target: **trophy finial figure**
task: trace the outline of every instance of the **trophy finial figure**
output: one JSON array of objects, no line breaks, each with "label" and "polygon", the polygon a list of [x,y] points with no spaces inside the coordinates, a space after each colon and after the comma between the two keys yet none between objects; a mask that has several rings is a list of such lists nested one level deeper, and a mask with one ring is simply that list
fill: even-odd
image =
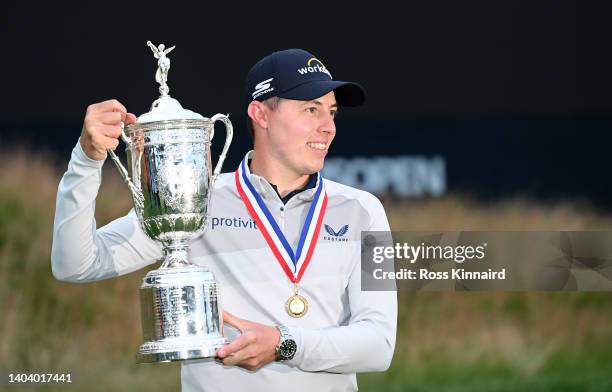
[{"label": "trophy finial figure", "polygon": [[166,49],[164,44],[160,44],[156,47],[151,41],[147,41],[147,45],[150,47],[153,52],[155,58],[158,59],[158,67],[155,76],[156,81],[160,84],[159,89],[161,96],[167,96],[169,92],[169,88],[167,84],[167,78],[170,67],[170,59],[166,56],[176,47],[174,46]]}]

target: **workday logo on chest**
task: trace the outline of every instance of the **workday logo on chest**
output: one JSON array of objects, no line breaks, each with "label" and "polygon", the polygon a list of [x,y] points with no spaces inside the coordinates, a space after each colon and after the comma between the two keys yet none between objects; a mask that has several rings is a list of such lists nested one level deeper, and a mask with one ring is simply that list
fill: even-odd
[{"label": "workday logo on chest", "polygon": [[347,242],[348,240],[347,235],[349,228],[349,224],[343,226],[336,232],[330,225],[324,224],[324,228],[328,235],[324,236],[323,239],[328,241],[341,242]]}]

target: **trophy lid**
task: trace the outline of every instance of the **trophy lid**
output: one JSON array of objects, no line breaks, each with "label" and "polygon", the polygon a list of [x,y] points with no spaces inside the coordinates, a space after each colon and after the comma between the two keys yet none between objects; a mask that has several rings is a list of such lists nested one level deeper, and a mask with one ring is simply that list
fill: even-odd
[{"label": "trophy lid", "polygon": [[146,42],[153,52],[155,58],[159,60],[155,78],[159,86],[160,97],[153,102],[150,111],[139,116],[137,120],[138,123],[146,123],[156,121],[179,120],[201,120],[205,119],[202,115],[182,107],[180,103],[169,95],[169,88],[167,84],[167,78],[170,67],[170,59],[166,56],[176,47],[174,46],[166,49],[164,43],[156,46],[151,43],[151,41]]},{"label": "trophy lid", "polygon": [[153,102],[150,111],[139,116],[137,120],[138,123],[144,123],[156,121],[173,120],[185,120],[189,119],[198,120],[202,120],[205,118],[198,113],[183,108],[177,99],[172,98],[168,95],[163,95]]}]

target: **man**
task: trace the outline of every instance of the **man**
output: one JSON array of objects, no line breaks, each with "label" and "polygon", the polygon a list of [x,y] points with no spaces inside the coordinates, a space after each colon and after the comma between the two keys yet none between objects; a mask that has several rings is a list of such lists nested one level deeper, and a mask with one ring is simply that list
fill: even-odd
[{"label": "man", "polygon": [[[397,308],[395,292],[361,292],[360,232],[366,230],[390,230],[382,204],[371,194],[324,179],[320,175],[327,152],[336,133],[334,118],[339,106],[356,106],[364,101],[364,92],[358,84],[332,80],[331,74],[319,60],[304,50],[293,49],[273,53],[258,62],[247,75],[247,110],[255,149],[247,154],[236,172],[221,175],[217,180],[211,201],[211,224],[206,234],[191,243],[190,258],[193,263],[209,266],[220,286],[226,337],[232,342],[217,351],[217,360],[185,361],[182,366],[182,390],[328,391],[357,389],[355,372],[387,370],[394,350]],[[80,141],[74,149],[69,167],[59,186],[54,231],[52,265],[55,278],[73,282],[94,281],[130,272],[161,259],[161,248],[140,230],[134,211],[96,230],[94,215],[95,198],[101,181],[101,169],[108,148],[117,148],[121,122],[132,123],[137,119],[115,100],[92,105],[88,108]]]}]

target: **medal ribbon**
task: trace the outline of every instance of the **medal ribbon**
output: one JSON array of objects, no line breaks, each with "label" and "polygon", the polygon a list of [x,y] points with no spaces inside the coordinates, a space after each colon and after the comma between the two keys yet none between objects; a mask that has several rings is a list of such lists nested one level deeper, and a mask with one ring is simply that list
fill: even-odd
[{"label": "medal ribbon", "polygon": [[324,216],[327,203],[327,195],[323,186],[323,178],[318,174],[318,185],[303,226],[301,233],[295,254],[263,200],[249,180],[247,174],[247,156],[242,161],[235,173],[236,187],[244,203],[277,260],[290,280],[294,283],[299,283],[313,255]]}]

